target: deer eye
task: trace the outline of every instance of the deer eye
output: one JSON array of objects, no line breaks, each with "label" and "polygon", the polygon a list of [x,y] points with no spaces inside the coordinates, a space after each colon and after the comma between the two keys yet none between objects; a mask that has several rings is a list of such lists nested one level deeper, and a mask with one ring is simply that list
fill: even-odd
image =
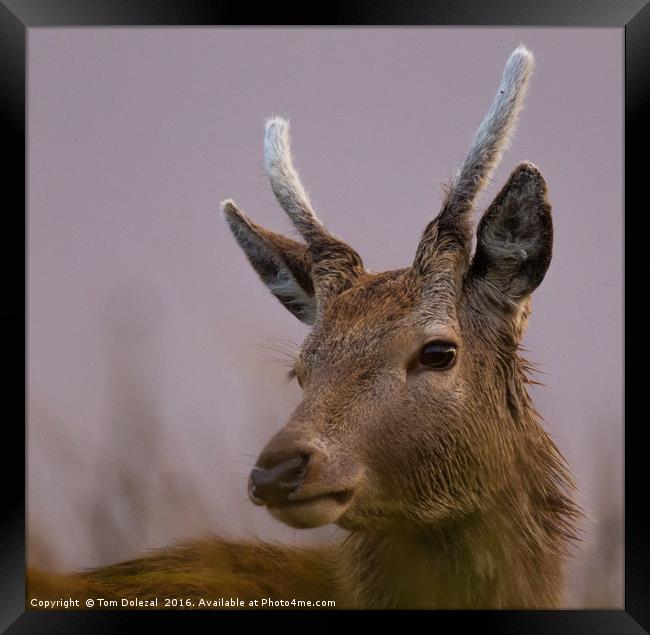
[{"label": "deer eye", "polygon": [[439,371],[451,368],[455,362],[457,353],[457,347],[452,343],[441,341],[434,341],[426,344],[422,347],[419,358],[420,364],[430,369]]},{"label": "deer eye", "polygon": [[300,387],[303,388],[303,384],[302,380],[300,376],[296,371],[296,370],[292,368],[287,374],[287,379],[290,383],[293,379],[296,379]]}]

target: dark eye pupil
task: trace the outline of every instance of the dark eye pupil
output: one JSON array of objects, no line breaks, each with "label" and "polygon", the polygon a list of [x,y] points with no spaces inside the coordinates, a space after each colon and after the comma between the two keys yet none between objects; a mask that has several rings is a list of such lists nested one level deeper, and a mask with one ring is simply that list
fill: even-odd
[{"label": "dark eye pupil", "polygon": [[420,355],[420,363],[425,366],[432,369],[441,370],[447,369],[454,363],[456,356],[456,348],[453,344],[442,342],[433,342],[425,345],[422,349]]}]

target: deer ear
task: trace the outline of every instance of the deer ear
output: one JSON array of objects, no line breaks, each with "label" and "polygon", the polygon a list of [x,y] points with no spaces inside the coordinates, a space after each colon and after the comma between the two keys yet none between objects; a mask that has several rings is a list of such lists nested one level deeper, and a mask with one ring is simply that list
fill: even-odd
[{"label": "deer ear", "polygon": [[530,163],[525,162],[516,167],[506,183],[480,221],[477,232],[477,246],[469,274],[479,283],[489,284],[494,290],[505,295],[508,300],[518,303],[532,293],[545,276],[551,260],[553,232],[552,226],[551,207],[547,199],[546,183],[538,169]]},{"label": "deer ear", "polygon": [[234,236],[252,266],[269,289],[291,313],[307,324],[313,324],[316,314],[316,302],[311,275],[311,258],[306,245],[266,229],[254,223],[238,209],[232,201],[228,200],[222,204],[224,215]]}]

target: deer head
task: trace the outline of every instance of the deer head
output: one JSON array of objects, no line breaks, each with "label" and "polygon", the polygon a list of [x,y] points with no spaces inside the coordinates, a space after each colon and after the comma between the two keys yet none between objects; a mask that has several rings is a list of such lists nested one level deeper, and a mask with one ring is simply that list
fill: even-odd
[{"label": "deer head", "polygon": [[284,427],[266,444],[249,479],[249,497],[288,525],[307,528],[333,523],[349,529],[437,524],[485,509],[512,479],[522,477],[522,455],[529,455],[537,429],[521,415],[526,408],[524,363],[516,353],[529,313],[529,298],[546,273],[551,258],[552,224],[545,180],[531,162],[518,165],[478,223],[474,254],[471,248],[473,233],[471,218],[477,196],[485,186],[507,144],[526,91],[533,64],[531,52],[520,46],[510,55],[492,105],[476,133],[464,163],[446,190],[440,213],[427,225],[410,268],[382,273],[367,272],[358,253],[327,230],[316,216],[291,159],[287,122],[277,117],[267,121],[265,133],[265,167],[275,196],[302,237],[300,242],[255,225],[230,199],[223,203],[224,216],[247,258],[264,283],[288,310],[311,327],[291,372],[303,388],[303,398]]}]

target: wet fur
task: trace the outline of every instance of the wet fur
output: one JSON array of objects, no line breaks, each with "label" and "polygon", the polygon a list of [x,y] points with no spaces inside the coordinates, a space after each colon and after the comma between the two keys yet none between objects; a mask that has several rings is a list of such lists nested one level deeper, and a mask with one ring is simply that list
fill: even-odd
[{"label": "wet fur", "polygon": [[[136,560],[70,575],[28,571],[28,599],[154,597],[237,597],[246,601],[270,597],[274,599],[335,600],[339,608],[548,608],[563,606],[564,567],[577,535],[581,511],[574,501],[574,486],[564,459],[540,423],[528,394],[530,365],[517,352],[531,309],[530,295],[543,279],[552,258],[552,221],[545,180],[534,164],[520,163],[479,223],[475,256],[469,253],[469,219],[474,199],[489,177],[510,137],[532,67],[532,55],[521,46],[511,55],[493,105],[476,135],[467,159],[449,189],[440,214],[426,228],[411,268],[378,274],[366,272],[355,250],[328,233],[316,217],[291,161],[286,121],[274,117],[266,126],[265,163],[276,196],[306,242],[297,242],[256,225],[228,199],[223,206],[226,220],[252,267],[283,305],[312,327],[293,370],[302,381],[305,395],[287,423],[268,443],[262,456],[279,456],[307,443],[317,444],[323,455],[316,477],[301,487],[328,486],[332,492],[354,485],[353,499],[336,522],[350,533],[339,547],[316,549],[209,538],[162,550]],[[459,342],[457,366],[445,373],[412,373],[410,359],[429,337],[453,338]]]}]

